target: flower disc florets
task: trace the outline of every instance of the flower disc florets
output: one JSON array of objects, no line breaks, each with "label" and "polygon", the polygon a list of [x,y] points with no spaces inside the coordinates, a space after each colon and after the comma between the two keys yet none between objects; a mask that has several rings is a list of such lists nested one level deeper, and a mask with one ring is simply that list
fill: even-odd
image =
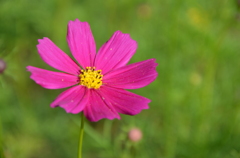
[{"label": "flower disc florets", "polygon": [[102,84],[102,80],[103,76],[101,73],[101,70],[94,70],[97,68],[93,67],[85,67],[87,68],[83,70],[82,69],[80,74],[79,76],[80,80],[79,84],[85,86],[90,89],[90,88],[99,89]]}]

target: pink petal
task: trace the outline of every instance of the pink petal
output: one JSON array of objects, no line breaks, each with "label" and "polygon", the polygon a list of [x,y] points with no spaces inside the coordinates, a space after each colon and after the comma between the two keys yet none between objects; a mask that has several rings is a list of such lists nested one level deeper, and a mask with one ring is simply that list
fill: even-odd
[{"label": "pink petal", "polygon": [[155,80],[158,74],[156,70],[157,63],[155,63],[155,59],[150,59],[148,60],[147,60],[132,64],[119,68],[110,72],[103,77],[103,83],[109,86],[118,88],[129,89],[135,89],[143,87],[149,84]]},{"label": "pink petal", "polygon": [[119,115],[114,108],[113,108],[111,103],[107,100],[105,100],[105,98],[101,96],[101,94],[100,90],[98,90],[90,89],[89,103],[87,105],[84,110],[84,114],[86,117],[88,119],[95,122],[99,120],[104,118],[111,119],[111,120],[115,118],[120,119],[120,117]]},{"label": "pink petal", "polygon": [[70,21],[68,24],[68,31],[67,38],[68,44],[72,53],[75,58],[80,64],[83,68],[89,67],[90,66],[92,67],[93,66],[93,62],[96,54],[96,47],[93,35],[92,34],[89,24],[86,22],[81,22],[77,19],[74,21]]},{"label": "pink petal", "polygon": [[74,114],[78,113],[82,111],[86,105],[88,101],[88,93],[89,93],[87,88],[83,86],[80,85],[72,87],[67,90],[63,92],[52,102],[50,106],[54,108],[55,107],[59,106],[66,110],[66,112],[70,113],[74,113]]},{"label": "pink petal", "polygon": [[111,87],[106,86],[102,86],[101,89],[101,93],[102,97],[103,97],[110,102],[117,112],[124,114],[131,115],[135,115],[141,112],[141,110],[150,108],[148,107],[148,103],[152,102],[151,101],[151,100],[133,93],[129,92],[125,90]]},{"label": "pink petal", "polygon": [[30,66],[27,66],[27,70],[31,72],[31,74],[30,78],[32,79],[38,84],[45,88],[52,89],[56,89],[68,87],[73,85],[77,84],[78,77],[73,75],[68,74],[59,72],[55,72],[42,69]]},{"label": "pink petal", "polygon": [[137,42],[131,39],[129,34],[124,34],[119,31],[116,31],[112,36],[109,41],[106,42],[100,49],[97,54],[95,64],[96,68],[102,70],[103,75],[104,74],[110,71],[110,70],[118,68],[123,66],[126,65],[131,58],[134,54],[137,48]]},{"label": "pink petal", "polygon": [[39,44],[37,45],[38,51],[41,57],[46,63],[55,68],[62,71],[73,74],[78,74],[80,69],[78,65],[66,54],[59,48],[49,39],[45,37],[45,38],[37,40],[39,41]]}]

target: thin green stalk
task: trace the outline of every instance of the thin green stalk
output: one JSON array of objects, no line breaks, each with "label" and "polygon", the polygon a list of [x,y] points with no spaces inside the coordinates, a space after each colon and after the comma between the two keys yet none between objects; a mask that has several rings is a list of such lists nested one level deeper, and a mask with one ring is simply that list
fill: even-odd
[{"label": "thin green stalk", "polygon": [[79,144],[78,154],[78,158],[82,158],[82,143],[83,139],[84,127],[84,115],[82,111],[81,123],[80,128]]},{"label": "thin green stalk", "polygon": [[2,132],[1,119],[0,120],[0,158],[4,158],[5,156],[4,157],[3,144],[2,140],[3,136],[2,138]]}]

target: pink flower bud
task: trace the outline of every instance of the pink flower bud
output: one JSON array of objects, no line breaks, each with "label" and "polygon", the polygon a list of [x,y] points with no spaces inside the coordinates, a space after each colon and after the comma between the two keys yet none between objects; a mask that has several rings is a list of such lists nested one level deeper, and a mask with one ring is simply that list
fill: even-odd
[{"label": "pink flower bud", "polygon": [[6,65],[5,60],[4,62],[1,58],[0,60],[0,74],[3,73],[6,68]]},{"label": "pink flower bud", "polygon": [[140,129],[136,128],[133,128],[129,131],[128,135],[129,139],[133,142],[137,142],[141,140],[142,138],[142,133]]}]

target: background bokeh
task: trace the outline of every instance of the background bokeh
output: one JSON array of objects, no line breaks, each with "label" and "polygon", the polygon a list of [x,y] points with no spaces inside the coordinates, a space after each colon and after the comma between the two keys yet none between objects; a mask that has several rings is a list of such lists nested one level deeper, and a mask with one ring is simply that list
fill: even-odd
[{"label": "background bokeh", "polygon": [[[121,115],[121,120],[108,120],[104,119],[96,123],[88,122],[86,124],[83,146],[83,157],[88,158],[226,158],[240,158],[240,37],[240,1],[232,0],[220,0],[216,1],[202,0],[86,0],[71,0],[67,1],[53,0],[0,0],[0,58],[6,62],[7,66],[4,72],[0,74],[0,158],[73,158],[77,156],[79,133],[80,115],[67,114],[62,108],[51,109],[49,105],[62,90],[50,90],[42,88],[29,78],[30,74],[25,67],[29,65],[54,70],[40,59],[36,47],[38,38],[48,37],[65,52],[70,54],[66,39],[67,24],[69,20],[78,19],[89,22],[98,48],[117,30],[130,34],[132,38],[138,42],[138,50],[130,63],[155,58],[159,64],[157,68],[159,75],[156,81],[144,88],[131,91],[151,99],[150,109],[142,111],[139,115],[133,116]],[[127,135],[129,130],[134,127],[141,129],[143,134],[142,140],[136,144],[129,141]]]}]

